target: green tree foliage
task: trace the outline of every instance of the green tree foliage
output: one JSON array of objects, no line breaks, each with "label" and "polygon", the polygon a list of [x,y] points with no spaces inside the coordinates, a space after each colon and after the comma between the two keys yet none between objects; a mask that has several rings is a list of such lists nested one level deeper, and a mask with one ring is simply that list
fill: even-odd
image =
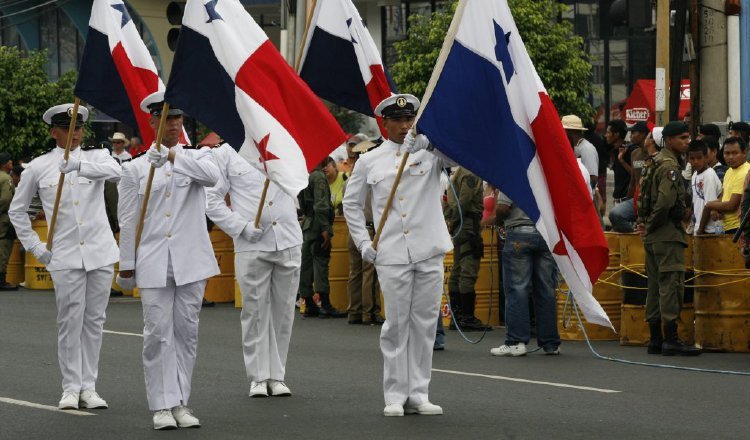
[{"label": "green tree foliage", "polygon": [[0,46],[0,130],[3,134],[0,150],[9,152],[14,158],[28,158],[49,149],[49,127],[42,119],[43,114],[50,106],[73,101],[73,89],[76,77],[76,72],[69,72],[61,77],[57,82],[50,82],[45,70],[46,52],[31,51],[25,54],[14,47]]},{"label": "green tree foliage", "polygon": [[[559,20],[560,15],[567,7],[555,0],[508,0],[520,33],[535,67],[559,113],[580,115],[584,120],[592,118],[593,109],[586,99],[592,87],[591,66],[583,49],[583,39],[572,34],[572,26],[569,22]],[[440,51],[457,3],[453,2],[449,8],[435,13],[430,17],[415,15],[409,18],[409,31],[407,40],[395,44],[398,61],[390,68],[400,92],[423,96]]]},{"label": "green tree foliage", "polygon": [[355,134],[360,131],[360,129],[364,122],[364,116],[359,113],[326,101],[324,101],[328,107],[329,110],[334,117],[345,132],[351,134]]}]

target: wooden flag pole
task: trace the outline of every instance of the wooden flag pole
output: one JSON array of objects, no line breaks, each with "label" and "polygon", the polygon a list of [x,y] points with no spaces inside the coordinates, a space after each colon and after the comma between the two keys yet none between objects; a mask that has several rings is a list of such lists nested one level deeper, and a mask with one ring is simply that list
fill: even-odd
[{"label": "wooden flag pole", "polygon": [[373,249],[377,249],[377,247],[381,233],[388,216],[397,188],[399,184],[406,164],[409,156],[409,152],[405,152],[397,173],[396,178],[392,187],[377,228],[372,244]]},{"label": "wooden flag pole", "polygon": [[[150,193],[155,172],[155,168],[152,163],[150,167],[147,183],[141,209],[135,237],[135,250],[137,256],[137,251],[140,241],[143,229],[146,214],[150,197]],[[160,122],[158,127],[157,136],[155,142],[156,147],[160,148],[169,109],[169,103],[164,102],[162,110]]]},{"label": "wooden flag pole", "polygon": [[312,18],[314,14],[317,2],[317,0],[313,0],[311,9],[309,14],[307,15],[305,28],[301,42],[295,66],[295,71],[299,74],[300,65],[303,52],[303,50],[306,44],[310,26]]},{"label": "wooden flag pole", "polygon": [[256,229],[260,228],[260,224],[263,208],[270,183],[268,176],[265,180],[258,209],[255,220],[255,227]]},{"label": "wooden flag pole", "polygon": [[[49,228],[46,246],[48,250],[52,251],[52,246],[61,196],[64,185],[65,175],[64,173],[60,173],[56,197],[54,204],[52,217],[49,224]],[[72,111],[71,120],[68,129],[64,157],[66,163],[69,158],[71,146],[78,115],[78,109],[80,105],[80,99],[75,97]]]}]

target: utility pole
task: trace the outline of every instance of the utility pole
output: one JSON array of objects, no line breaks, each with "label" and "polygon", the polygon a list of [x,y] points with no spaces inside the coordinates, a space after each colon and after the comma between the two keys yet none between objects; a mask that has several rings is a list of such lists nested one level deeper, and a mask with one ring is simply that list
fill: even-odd
[{"label": "utility pole", "polygon": [[669,0],[657,0],[656,21],[657,21],[656,32],[656,74],[655,107],[656,115],[655,120],[656,126],[664,126],[669,118],[669,87],[667,83],[669,75],[670,31],[670,9]]}]

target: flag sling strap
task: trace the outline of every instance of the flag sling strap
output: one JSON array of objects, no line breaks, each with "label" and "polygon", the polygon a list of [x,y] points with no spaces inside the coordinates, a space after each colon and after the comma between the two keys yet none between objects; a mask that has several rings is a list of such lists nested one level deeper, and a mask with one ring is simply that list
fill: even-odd
[{"label": "flag sling strap", "polygon": [[[60,201],[64,184],[65,177],[65,173],[60,173],[55,201],[54,204],[52,217],[50,221],[46,246],[49,251],[51,251],[55,230]],[[71,119],[68,129],[64,156],[64,160],[67,162],[69,158],[73,135],[75,130],[80,102],[79,98],[75,96]]]}]

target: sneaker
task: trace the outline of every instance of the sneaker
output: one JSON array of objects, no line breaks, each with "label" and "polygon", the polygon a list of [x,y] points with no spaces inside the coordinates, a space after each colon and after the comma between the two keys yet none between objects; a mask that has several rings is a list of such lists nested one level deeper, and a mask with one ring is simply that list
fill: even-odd
[{"label": "sneaker", "polygon": [[442,343],[435,342],[433,346],[433,351],[444,351],[445,349],[445,345],[446,344]]},{"label": "sneaker", "polygon": [[180,405],[172,409],[172,415],[178,426],[182,428],[198,428],[201,426],[199,420],[193,415],[191,410],[185,406]]},{"label": "sneaker", "polygon": [[389,404],[385,406],[383,413],[384,416],[389,417],[399,417],[404,416],[404,408],[402,405],[394,403],[395,404]]},{"label": "sneaker", "polygon": [[268,397],[268,393],[267,382],[263,381],[257,382],[253,381],[250,386],[249,397]]},{"label": "sneaker", "polygon": [[291,396],[292,394],[288,386],[282,381],[272,380],[268,380],[268,388],[271,396]]},{"label": "sneaker", "polygon": [[560,351],[559,347],[555,347],[554,349],[544,349],[545,356],[546,355],[560,355]]},{"label": "sneaker", "polygon": [[429,402],[425,402],[416,406],[406,405],[404,408],[404,412],[407,414],[432,415],[442,415],[443,411],[441,407],[437,405],[433,404]]},{"label": "sneaker", "polygon": [[177,423],[174,418],[171,410],[167,409],[163,409],[154,412],[153,419],[154,430],[169,430],[177,428]]},{"label": "sneaker", "polygon": [[72,392],[63,392],[61,399],[58,404],[58,408],[62,410],[73,409],[79,409],[79,397],[78,393]]},{"label": "sneaker", "polygon": [[512,357],[522,356],[526,355],[527,351],[524,343],[519,343],[515,345],[508,345],[504,344],[498,347],[490,349],[493,356],[514,356]]},{"label": "sneaker", "polygon": [[84,390],[80,392],[79,401],[79,408],[98,409],[104,409],[108,408],[107,402],[98,395],[96,391],[92,390]]}]

